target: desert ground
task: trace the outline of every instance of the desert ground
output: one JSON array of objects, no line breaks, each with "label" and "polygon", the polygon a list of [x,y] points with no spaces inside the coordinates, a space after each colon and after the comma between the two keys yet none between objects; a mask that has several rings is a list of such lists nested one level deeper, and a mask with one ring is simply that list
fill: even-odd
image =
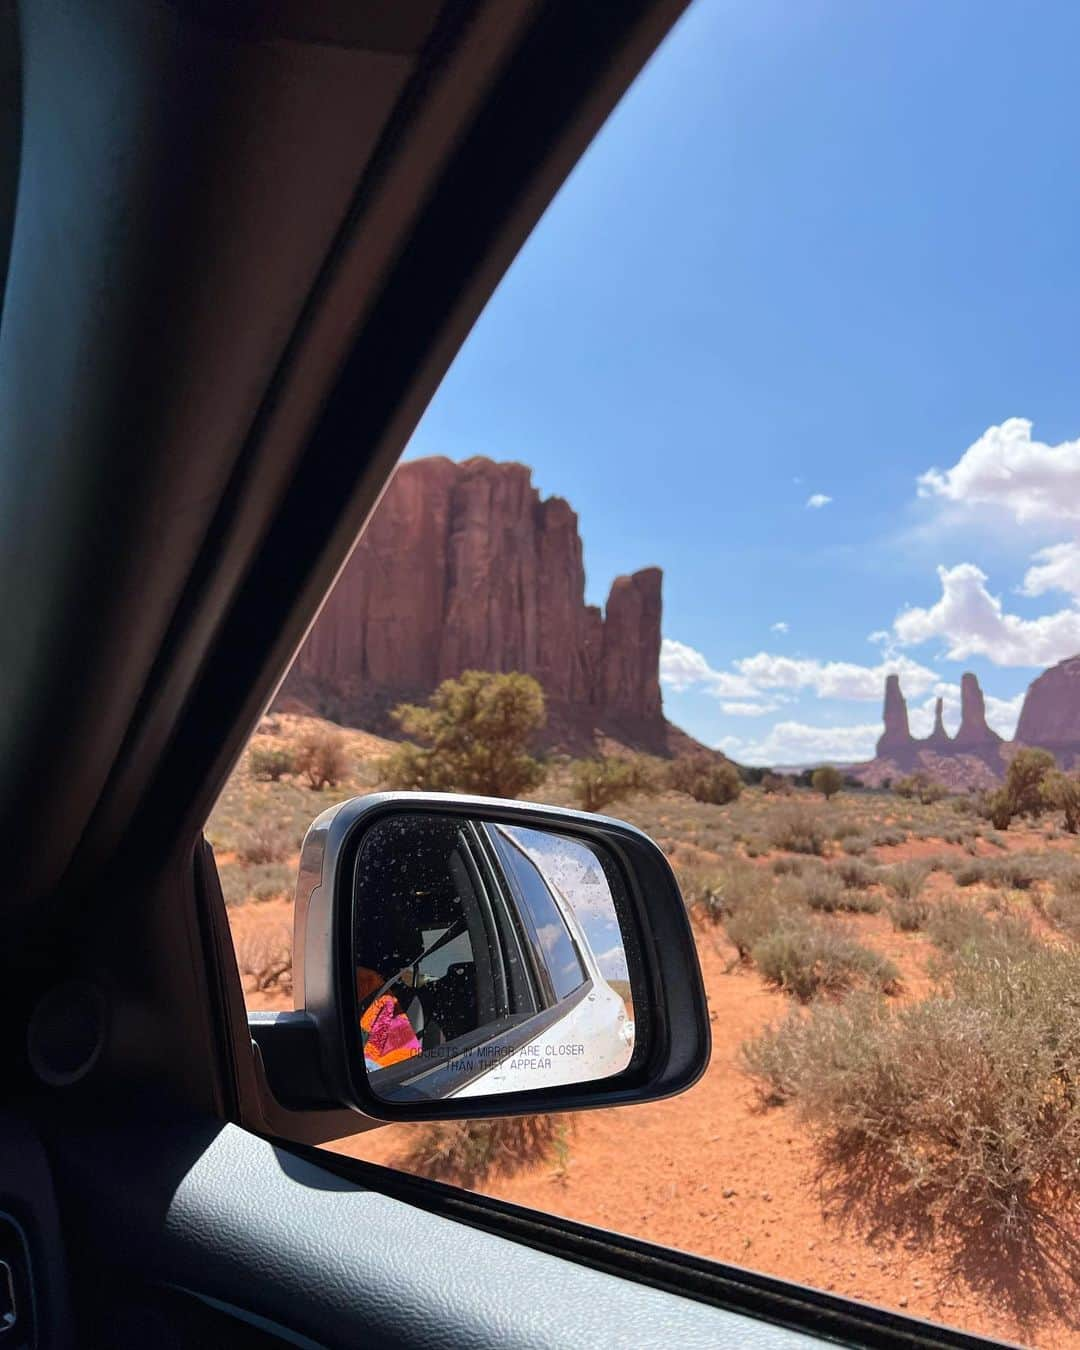
[{"label": "desert ground", "polygon": [[[1080,842],[1051,814],[997,832],[960,797],[925,805],[887,792],[844,791],[828,802],[808,789],[781,795],[755,787],[721,807],[668,791],[633,796],[609,809],[651,833],[672,861],[691,912],[709,1001],[714,1047],[706,1076],[685,1096],[657,1104],[584,1113],[566,1121],[564,1147],[521,1171],[484,1177],[475,1187],[488,1194],[998,1338],[1048,1348],[1080,1345],[1074,1194],[1034,1180],[1037,1221],[1018,1230],[982,1225],[887,1169],[868,1168],[838,1153],[823,1122],[752,1073],[742,1048],[791,1016],[806,1021],[820,1004],[834,1009],[869,992],[890,1011],[924,1008],[939,995],[957,959],[1008,938],[1071,958],[1077,933],[1072,900],[1080,870]],[[206,827],[217,857],[250,1007],[290,1007],[291,897],[301,836],[309,821],[330,802],[376,788],[387,743],[359,732],[344,731],[345,771],[336,785],[313,789],[294,774],[263,782],[254,774],[249,748]],[[807,990],[744,937],[733,914],[758,919],[775,904],[818,934],[872,955],[834,973],[828,944]],[[406,1167],[422,1126],[392,1126],[340,1141],[331,1148],[392,1167]],[[313,719],[278,716],[266,719],[252,747],[286,745],[321,728]],[[570,772],[556,763],[536,798],[571,805]],[[724,898],[736,892],[756,897],[742,912]]]}]

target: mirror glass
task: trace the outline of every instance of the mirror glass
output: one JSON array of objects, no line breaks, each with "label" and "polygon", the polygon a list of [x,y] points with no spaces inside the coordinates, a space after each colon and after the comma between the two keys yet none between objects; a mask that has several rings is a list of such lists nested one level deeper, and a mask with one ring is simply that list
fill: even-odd
[{"label": "mirror glass", "polygon": [[552,831],[417,810],[386,817],[369,828],[358,850],[354,884],[353,944],[364,1069],[375,1095],[397,1102],[489,1095],[581,1083],[618,1074],[629,1065],[636,1040],[628,955],[615,900],[621,874],[604,847]]}]

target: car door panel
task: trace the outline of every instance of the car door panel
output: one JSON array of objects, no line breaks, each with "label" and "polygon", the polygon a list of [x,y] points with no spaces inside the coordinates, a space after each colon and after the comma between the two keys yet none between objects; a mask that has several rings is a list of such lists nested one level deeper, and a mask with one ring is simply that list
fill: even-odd
[{"label": "car door panel", "polygon": [[290,1151],[232,1125],[206,1120],[134,1132],[108,1122],[84,1137],[61,1165],[67,1193],[81,1196],[79,1212],[66,1215],[79,1241],[99,1245],[102,1231],[111,1234],[93,1290],[82,1290],[106,1324],[114,1282],[136,1275],[148,1289],[181,1290],[244,1320],[261,1320],[264,1333],[303,1337],[321,1347],[423,1347],[427,1350],[519,1346],[547,1350],[572,1345],[786,1348],[812,1344],[811,1337],[606,1274],[432,1213],[345,1179]]}]

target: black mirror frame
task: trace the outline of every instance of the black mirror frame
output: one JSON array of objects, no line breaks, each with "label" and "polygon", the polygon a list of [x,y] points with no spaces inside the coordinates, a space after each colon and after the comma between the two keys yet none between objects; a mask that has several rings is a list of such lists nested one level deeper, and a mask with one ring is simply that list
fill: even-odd
[{"label": "black mirror frame", "polygon": [[[477,1118],[578,1110],[651,1101],[681,1093],[696,1082],[708,1064],[711,1047],[710,1022],[694,939],[678,885],[664,854],[642,831],[616,819],[560,808],[458,794],[386,792],[351,799],[325,811],[310,827],[302,850],[294,920],[294,981],[296,1005],[316,1031],[323,1080],[332,1099],[368,1117],[385,1122]],[[363,1074],[353,958],[353,883],[355,859],[364,834],[380,818],[405,811],[423,811],[545,829],[597,844],[614,857],[621,871],[632,930],[628,935],[641,963],[640,983],[634,983],[635,1020],[647,1040],[644,1056],[636,1051],[629,1067],[619,1074],[585,1083],[456,1100],[388,1102],[375,1095]]]}]

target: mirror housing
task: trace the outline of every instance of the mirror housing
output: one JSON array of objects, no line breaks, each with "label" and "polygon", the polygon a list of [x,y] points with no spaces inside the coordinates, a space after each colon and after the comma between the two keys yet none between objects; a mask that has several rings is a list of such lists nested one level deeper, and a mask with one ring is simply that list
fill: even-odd
[{"label": "mirror housing", "polygon": [[[678,886],[664,853],[641,830],[615,819],[566,809],[458,794],[387,792],[350,799],[324,811],[308,829],[301,851],[294,914],[294,1014],[249,1014],[249,1025],[273,1093],[282,1105],[305,1109],[346,1107],[379,1121],[436,1120],[567,1111],[656,1100],[687,1090],[706,1069],[711,1045],[709,1018],[694,939]],[[477,825],[530,839],[537,830],[599,857],[614,898],[628,974],[629,1045],[622,1070],[585,1081],[561,1081],[529,1088],[503,1087],[485,1094],[482,1072],[449,1077],[431,1049],[428,1070],[409,1078],[442,1087],[387,1092],[374,1090],[362,1043],[361,1020],[371,1000],[393,987],[405,1003],[409,990],[393,980],[402,972],[383,966],[381,989],[373,978],[366,987],[357,974],[358,862],[365,839],[387,838],[386,822],[394,817],[429,818],[471,830]],[[510,1054],[530,1038],[531,1026],[550,1027],[553,1011],[543,1019],[518,1018],[492,1053]],[[604,998],[613,998],[570,915],[583,958]],[[453,939],[454,932],[429,929],[439,947]]]}]

